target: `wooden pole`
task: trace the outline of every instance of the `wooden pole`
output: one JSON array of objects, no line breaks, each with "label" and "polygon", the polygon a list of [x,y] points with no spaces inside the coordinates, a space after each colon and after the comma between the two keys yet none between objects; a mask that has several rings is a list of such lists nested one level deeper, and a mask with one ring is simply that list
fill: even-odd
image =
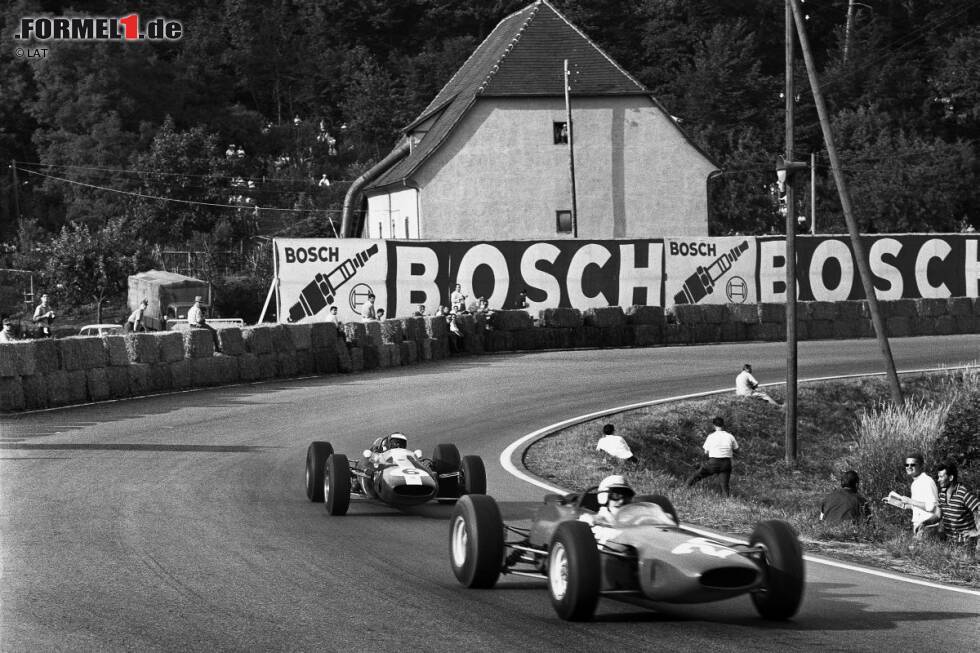
[{"label": "wooden pole", "polygon": [[[786,463],[795,463],[797,458],[797,400],[798,352],[796,323],[797,303],[796,262],[796,218],[792,175],[788,173],[785,182],[786,211],[785,220],[786,229],[785,248],[786,268],[785,273],[786,295],[785,307],[786,317],[786,372],[785,429],[784,446]],[[789,0],[785,1],[785,162],[793,162],[794,136],[794,82],[793,78],[794,62],[793,13]]]},{"label": "wooden pole", "polygon": [[792,7],[792,12],[801,46],[812,91],[831,166],[841,203],[850,238],[853,253],[863,286],[868,307],[878,342],[886,367],[886,375],[888,379],[893,403],[898,406],[903,404],[902,392],[882,317],[880,312],[867,255],[861,241],[850,198],[842,171],[831,131],[829,115],[819,84],[816,70],[805,29],[803,13],[798,0],[788,0]]},{"label": "wooden pole", "polygon": [[572,233],[574,238],[578,237],[577,220],[577,205],[573,140],[573,132],[572,117],[570,101],[570,74],[568,60],[564,59],[564,93],[566,109],[566,120],[570,173]]}]

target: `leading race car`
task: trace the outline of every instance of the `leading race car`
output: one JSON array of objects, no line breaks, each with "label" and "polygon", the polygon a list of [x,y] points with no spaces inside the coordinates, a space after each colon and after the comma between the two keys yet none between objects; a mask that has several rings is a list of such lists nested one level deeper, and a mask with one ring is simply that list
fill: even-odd
[{"label": "leading race car", "polygon": [[351,463],[345,454],[335,453],[330,442],[314,441],[309,445],[306,462],[306,495],[313,503],[324,502],[328,514],[340,516],[347,513],[352,493],[397,506],[413,506],[435,499],[441,502],[452,502],[464,495],[484,494],[486,490],[486,476],[484,463],[479,456],[470,455],[461,457],[456,446],[452,444],[438,444],[431,459],[423,458],[420,450],[409,451],[406,437],[400,433],[393,433],[375,440],[370,448],[363,451],[363,460]]},{"label": "leading race car", "polygon": [[456,504],[451,519],[449,545],[452,568],[459,582],[469,588],[492,588],[502,573],[546,579],[554,610],[565,620],[587,620],[593,617],[600,597],[640,597],[665,603],[701,603],[749,594],[760,616],[778,621],[792,617],[800,607],[804,586],[804,569],[801,546],[796,534],[785,521],[760,521],[747,544],[727,544],[682,528],[670,500],[660,495],[642,495],[618,510],[611,524],[591,526],[588,522],[598,511],[597,487],[579,494],[547,495],[528,529],[505,525],[495,500],[488,496],[465,496]]}]

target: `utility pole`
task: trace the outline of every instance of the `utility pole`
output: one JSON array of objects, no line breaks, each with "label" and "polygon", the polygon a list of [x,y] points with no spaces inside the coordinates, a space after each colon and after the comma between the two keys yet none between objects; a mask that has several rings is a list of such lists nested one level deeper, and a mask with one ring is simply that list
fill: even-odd
[{"label": "utility pole", "polygon": [[878,342],[886,367],[886,375],[889,381],[892,401],[897,407],[903,404],[903,396],[878,303],[868,260],[853,213],[853,209],[832,135],[829,116],[819,84],[805,28],[803,13],[798,0],[786,0],[792,7],[792,12],[817,110],[820,123],[849,234],[854,258],[860,275],[868,307]]},{"label": "utility pole", "polygon": [[810,192],[811,190],[810,205],[811,218],[810,221],[810,229],[811,235],[816,235],[816,192],[815,188],[816,182],[816,157],[815,153],[811,152],[810,163]]},{"label": "utility pole", "polygon": [[10,167],[12,175],[14,212],[13,217],[15,223],[19,221],[20,215],[19,188],[19,181],[17,173],[16,160],[11,159]]},{"label": "utility pole", "polygon": [[572,230],[573,238],[577,238],[578,234],[577,225],[577,205],[575,175],[574,157],[572,116],[570,102],[570,73],[568,60],[564,59],[564,94],[566,109],[566,117],[567,137],[569,156],[571,195],[571,208]]},{"label": "utility pole", "polygon": [[[784,446],[786,463],[795,463],[797,458],[797,379],[798,375],[797,360],[798,353],[796,325],[797,292],[796,275],[796,223],[793,178],[790,173],[780,182],[785,184],[785,223],[786,227],[785,246],[786,269],[785,274],[786,295],[785,306],[786,328],[786,374],[785,427]],[[785,0],[785,159],[787,163],[793,161],[794,136],[794,88],[793,79],[794,59],[793,12],[790,0]]]}]

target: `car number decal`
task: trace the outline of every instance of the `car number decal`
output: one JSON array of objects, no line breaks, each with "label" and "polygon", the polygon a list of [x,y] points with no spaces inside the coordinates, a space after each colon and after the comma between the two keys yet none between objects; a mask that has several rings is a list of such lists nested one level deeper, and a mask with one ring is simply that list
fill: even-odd
[{"label": "car number decal", "polygon": [[723,559],[736,553],[727,547],[720,546],[704,538],[693,538],[673,548],[671,553],[681,555],[695,552],[699,552],[705,555],[717,557]]},{"label": "car number decal", "polygon": [[423,483],[420,471],[414,468],[410,468],[406,467],[399,470],[405,481],[405,485],[422,485]]}]

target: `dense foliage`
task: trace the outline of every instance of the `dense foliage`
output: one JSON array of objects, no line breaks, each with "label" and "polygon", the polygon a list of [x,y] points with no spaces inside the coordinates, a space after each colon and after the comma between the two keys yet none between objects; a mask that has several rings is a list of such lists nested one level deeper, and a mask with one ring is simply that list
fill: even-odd
[{"label": "dense foliage", "polygon": [[[21,17],[38,15],[161,16],[182,21],[183,37],[173,42],[48,42],[44,59],[16,58],[13,47],[0,48],[0,153],[18,169],[0,177],[0,267],[50,269],[45,253],[65,232],[98,234],[106,250],[128,261],[168,249],[207,251],[208,274],[217,275],[225,252],[246,253],[262,235],[332,236],[347,185],[394,145],[400,129],[414,119],[499,20],[530,1],[358,0],[297,0],[135,3],[106,0],[75,4],[55,1],[19,0],[0,10],[4,40],[8,47]],[[848,22],[848,0],[806,2],[808,32],[861,229],[874,232],[953,231],[980,223],[977,146],[980,129],[980,5],[970,0],[871,0],[855,4]],[[709,221],[712,234],[781,232],[772,160],[784,147],[784,8],[779,0],[552,0],[556,7],[644,84],[723,170],[709,181]],[[818,154],[817,184],[818,226],[821,232],[843,232],[844,225],[802,59],[796,65],[796,157]],[[806,213],[809,193],[801,192],[797,213]]]}]

